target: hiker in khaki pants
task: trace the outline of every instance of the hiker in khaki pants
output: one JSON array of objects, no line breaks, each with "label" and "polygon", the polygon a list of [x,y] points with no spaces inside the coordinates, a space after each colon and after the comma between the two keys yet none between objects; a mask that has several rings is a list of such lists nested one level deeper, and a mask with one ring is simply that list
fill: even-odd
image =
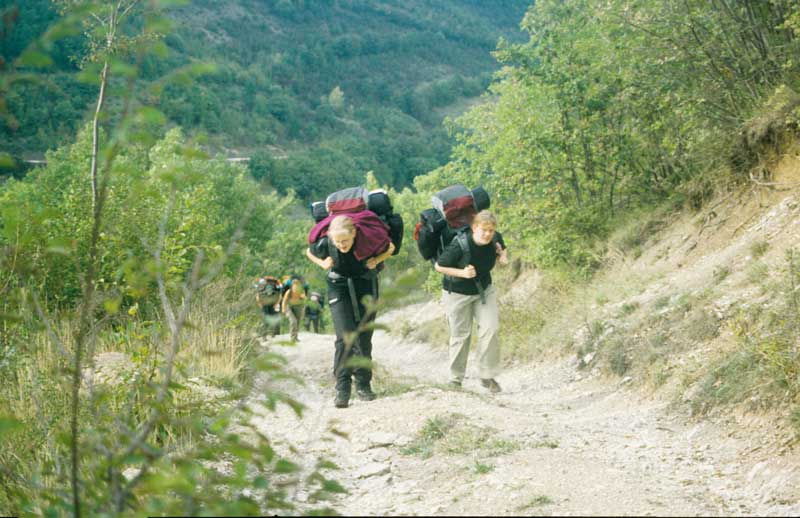
[{"label": "hiker in khaki pants", "polygon": [[498,261],[502,266],[508,263],[507,252],[502,236],[496,230],[496,218],[491,212],[483,210],[476,215],[468,231],[458,235],[441,254],[435,266],[436,271],[444,274],[443,285],[444,291],[443,298],[450,328],[450,384],[460,387],[465,374],[470,345],[473,320],[478,322],[478,335],[479,375],[482,386],[493,392],[500,392],[501,388],[495,379],[500,370],[499,317],[496,290],[492,284],[491,271]]}]

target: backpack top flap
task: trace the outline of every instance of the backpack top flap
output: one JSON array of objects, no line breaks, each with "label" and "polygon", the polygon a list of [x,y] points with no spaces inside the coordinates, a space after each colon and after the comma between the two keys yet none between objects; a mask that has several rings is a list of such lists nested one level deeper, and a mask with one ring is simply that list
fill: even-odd
[{"label": "backpack top flap", "polygon": [[476,211],[480,212],[481,211],[490,208],[490,198],[488,192],[481,186],[475,188],[471,191],[475,206]]},{"label": "backpack top flap", "polygon": [[469,224],[476,211],[472,192],[461,184],[455,184],[444,189],[435,194],[432,198],[432,204],[444,217],[450,227],[455,228],[462,227]]},{"label": "backpack top flap", "polygon": [[440,244],[440,232],[448,225],[442,216],[435,208],[428,208],[421,212],[419,222],[415,225],[414,238],[417,243],[418,249],[422,257],[427,260],[435,257]]},{"label": "backpack top flap", "polygon": [[325,203],[320,201],[311,203],[310,208],[312,216],[317,224],[328,216],[328,214]]},{"label": "backpack top flap", "polygon": [[393,213],[393,209],[390,198],[385,190],[378,189],[370,192],[369,191],[367,209],[373,212],[380,216],[388,215]]},{"label": "backpack top flap", "polygon": [[325,203],[327,211],[330,215],[355,212],[366,210],[369,197],[368,191],[363,187],[353,187],[340,190],[333,193],[328,196]]}]

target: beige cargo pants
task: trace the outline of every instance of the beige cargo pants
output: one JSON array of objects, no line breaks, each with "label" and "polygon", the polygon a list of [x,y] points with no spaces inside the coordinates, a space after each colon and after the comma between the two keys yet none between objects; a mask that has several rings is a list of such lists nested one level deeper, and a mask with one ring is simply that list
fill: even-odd
[{"label": "beige cargo pants", "polygon": [[465,375],[471,340],[473,320],[478,322],[478,345],[479,375],[481,379],[495,378],[499,373],[500,367],[499,322],[499,315],[496,291],[494,285],[490,285],[485,291],[486,304],[481,303],[481,295],[466,295],[444,291],[442,299],[446,310],[450,332],[449,350],[450,368],[450,381],[460,383]]}]

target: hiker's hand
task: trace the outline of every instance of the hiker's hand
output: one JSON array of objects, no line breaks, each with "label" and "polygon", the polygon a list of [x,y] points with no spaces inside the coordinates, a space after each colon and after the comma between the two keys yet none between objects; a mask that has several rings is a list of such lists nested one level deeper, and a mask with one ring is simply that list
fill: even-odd
[{"label": "hiker's hand", "polygon": [[330,256],[323,260],[321,265],[323,269],[328,270],[332,268],[333,268],[334,264],[333,258]]},{"label": "hiker's hand", "polygon": [[372,257],[366,260],[366,267],[371,270],[375,269],[379,263],[375,257]]},{"label": "hiker's hand", "polygon": [[463,270],[463,277],[468,279],[477,277],[476,276],[476,271],[474,266],[472,265],[467,265]]},{"label": "hiker's hand", "polygon": [[504,265],[504,266],[508,264],[507,250],[502,248],[500,244],[498,242],[496,245],[498,249],[498,260],[499,264]]}]

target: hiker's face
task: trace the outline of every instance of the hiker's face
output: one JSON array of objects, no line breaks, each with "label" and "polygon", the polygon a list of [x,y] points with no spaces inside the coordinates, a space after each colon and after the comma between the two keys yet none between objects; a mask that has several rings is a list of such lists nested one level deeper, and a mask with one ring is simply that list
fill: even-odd
[{"label": "hiker's face", "polygon": [[349,252],[353,245],[355,238],[355,232],[349,234],[345,233],[332,236],[334,244],[341,253],[345,253]]},{"label": "hiker's face", "polygon": [[480,246],[486,245],[490,243],[494,237],[495,229],[494,225],[481,224],[483,225],[473,225],[472,227],[473,239],[476,244]]}]

